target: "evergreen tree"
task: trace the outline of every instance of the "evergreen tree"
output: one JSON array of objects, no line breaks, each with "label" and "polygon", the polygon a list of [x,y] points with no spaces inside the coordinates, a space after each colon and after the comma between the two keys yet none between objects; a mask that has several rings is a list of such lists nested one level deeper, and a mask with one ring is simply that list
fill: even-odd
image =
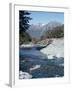
[{"label": "evergreen tree", "polygon": [[24,32],[28,29],[30,25],[29,24],[29,20],[31,20],[31,18],[27,15],[29,15],[31,14],[27,11],[19,11],[19,28],[20,32]]},{"label": "evergreen tree", "polygon": [[24,43],[24,42],[32,40],[30,38],[30,37],[26,31],[26,29],[27,31],[30,25],[29,24],[29,20],[31,20],[30,16],[29,18],[30,13],[27,11],[19,11],[19,33],[20,35],[19,36],[20,44]]}]

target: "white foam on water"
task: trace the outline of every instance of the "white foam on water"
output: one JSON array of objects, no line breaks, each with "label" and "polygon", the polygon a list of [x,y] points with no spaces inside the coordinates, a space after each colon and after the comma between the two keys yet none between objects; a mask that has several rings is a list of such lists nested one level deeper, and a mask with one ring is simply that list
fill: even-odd
[{"label": "white foam on water", "polygon": [[40,68],[40,65],[37,65],[33,66],[31,69],[30,67],[30,71],[36,70],[36,69]]}]

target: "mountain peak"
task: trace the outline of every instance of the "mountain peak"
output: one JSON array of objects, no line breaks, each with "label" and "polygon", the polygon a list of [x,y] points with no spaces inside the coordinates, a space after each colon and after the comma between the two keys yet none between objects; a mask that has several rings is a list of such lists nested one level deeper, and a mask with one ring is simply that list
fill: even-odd
[{"label": "mountain peak", "polygon": [[52,29],[58,26],[59,26],[63,25],[59,22],[55,21],[52,21],[46,24],[42,23],[35,24],[31,24],[31,25],[27,31],[30,35],[32,38],[40,38],[43,34],[45,31],[50,30],[54,30]]}]

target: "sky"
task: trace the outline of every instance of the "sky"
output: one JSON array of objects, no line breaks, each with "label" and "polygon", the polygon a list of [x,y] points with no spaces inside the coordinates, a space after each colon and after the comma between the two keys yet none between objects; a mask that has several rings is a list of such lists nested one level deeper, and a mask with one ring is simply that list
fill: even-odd
[{"label": "sky", "polygon": [[64,13],[60,12],[48,12],[34,11],[30,11],[31,15],[30,13],[30,18],[31,16],[32,20],[30,20],[30,24],[38,24],[39,23],[46,24],[51,21],[56,21],[61,23],[64,24]]}]

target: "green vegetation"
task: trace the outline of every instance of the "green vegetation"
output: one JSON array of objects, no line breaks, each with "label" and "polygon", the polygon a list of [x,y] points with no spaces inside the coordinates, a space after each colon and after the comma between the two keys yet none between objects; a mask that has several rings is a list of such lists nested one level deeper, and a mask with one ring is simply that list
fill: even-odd
[{"label": "green vegetation", "polygon": [[31,39],[29,35],[26,31],[29,27],[30,25],[29,24],[29,20],[31,20],[30,16],[29,18],[30,13],[27,11],[19,11],[19,43],[21,44],[26,43],[30,41],[31,41]]},{"label": "green vegetation", "polygon": [[51,29],[48,28],[40,38],[40,39],[30,37],[30,36],[27,32],[27,31],[30,26],[29,22],[32,18],[31,19],[29,15],[31,14],[27,11],[24,11],[20,10],[19,13],[19,43],[20,45],[24,43],[28,43],[31,42],[35,44],[39,43],[43,43],[44,44],[48,43],[48,39],[51,38],[59,38],[64,37],[64,25],[61,25],[57,26],[56,24],[56,27],[54,27]]},{"label": "green vegetation", "polygon": [[20,45],[24,43],[27,43],[31,41],[31,38],[28,33],[24,32],[21,34],[20,33],[19,41],[20,39],[19,43],[20,41]]}]

